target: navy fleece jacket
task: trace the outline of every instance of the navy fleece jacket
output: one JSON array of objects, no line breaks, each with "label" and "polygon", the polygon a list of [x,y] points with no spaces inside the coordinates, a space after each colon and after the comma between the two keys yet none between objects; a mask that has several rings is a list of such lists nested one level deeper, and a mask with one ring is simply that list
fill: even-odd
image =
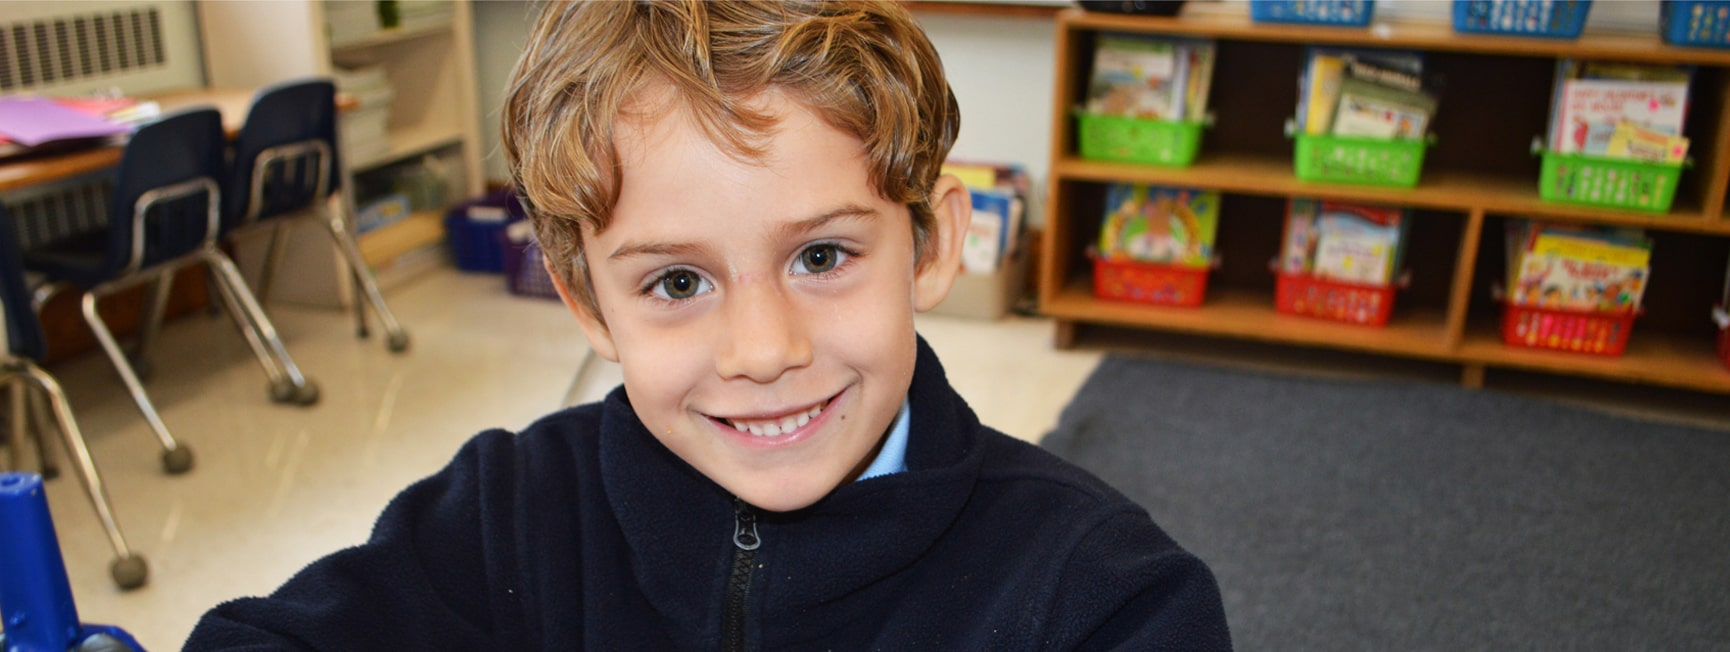
[{"label": "navy fleece jacket", "polygon": [[[622,388],[601,402],[555,413],[517,434],[491,430],[472,439],[443,471],[408,488],[387,507],[368,542],[314,562],[269,596],[223,603],[202,618],[185,649],[450,650],[1229,650],[1230,642],[1218,588],[1208,568],[1162,533],[1145,511],[1092,476],[1032,446],[984,427],[948,383],[934,353],[921,340],[910,394],[912,425],[904,472],[844,485],[811,507],[791,513],[760,512],[743,505],[659,444],[637,419]],[[754,529],[757,547],[749,552],[735,541]]]}]

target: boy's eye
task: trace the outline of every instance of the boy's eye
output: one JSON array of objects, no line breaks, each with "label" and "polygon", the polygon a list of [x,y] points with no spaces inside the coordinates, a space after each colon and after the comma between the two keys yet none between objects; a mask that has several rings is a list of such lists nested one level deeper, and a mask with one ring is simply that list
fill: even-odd
[{"label": "boy's eye", "polygon": [[666,299],[679,300],[687,299],[709,291],[709,283],[699,275],[691,270],[681,269],[676,269],[668,272],[657,279],[653,285],[652,290],[656,295]]},{"label": "boy's eye", "polygon": [[799,254],[795,272],[806,274],[818,274],[833,270],[837,267],[845,255],[836,244],[817,244],[803,249]]}]

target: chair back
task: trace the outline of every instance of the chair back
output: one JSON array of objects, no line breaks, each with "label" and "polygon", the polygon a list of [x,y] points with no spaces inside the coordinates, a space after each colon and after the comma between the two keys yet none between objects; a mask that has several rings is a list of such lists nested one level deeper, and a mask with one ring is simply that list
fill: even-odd
[{"label": "chair back", "polygon": [[225,230],[260,220],[301,210],[329,196],[338,186],[337,166],[335,88],[330,80],[318,78],[285,82],[262,89],[256,96],[235,145],[231,188],[225,211]]},{"label": "chair back", "polygon": [[25,280],[20,246],[14,221],[4,206],[0,204],[0,310],[4,311],[6,350],[2,353],[34,360],[42,360],[46,347],[44,335],[35,314],[30,291]]},{"label": "chair back", "polygon": [[140,127],[127,142],[117,174],[109,218],[108,235],[100,277],[113,278],[192,252],[217,235],[213,230],[212,216],[220,218],[221,186],[225,168],[226,139],[219,112],[212,108],[194,108],[169,115]]}]

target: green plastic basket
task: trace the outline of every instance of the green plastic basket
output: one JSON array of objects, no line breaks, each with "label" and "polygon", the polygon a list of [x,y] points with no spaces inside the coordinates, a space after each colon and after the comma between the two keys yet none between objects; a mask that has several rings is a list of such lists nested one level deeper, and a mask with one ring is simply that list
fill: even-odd
[{"label": "green plastic basket", "polygon": [[1417,185],[1428,143],[1423,140],[1388,140],[1368,138],[1297,134],[1294,161],[1296,176],[1301,180],[1407,187]]},{"label": "green plastic basket", "polygon": [[1171,121],[1078,113],[1080,154],[1083,159],[1171,166],[1189,166],[1196,157],[1204,124],[1202,121]]},{"label": "green plastic basket", "polygon": [[1661,213],[1669,211],[1683,166],[1586,155],[1543,152],[1539,194],[1543,200]]}]

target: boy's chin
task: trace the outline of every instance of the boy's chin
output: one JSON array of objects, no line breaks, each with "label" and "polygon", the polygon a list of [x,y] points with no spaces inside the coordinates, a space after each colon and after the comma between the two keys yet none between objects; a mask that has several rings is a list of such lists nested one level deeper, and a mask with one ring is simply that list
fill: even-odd
[{"label": "boy's chin", "polygon": [[759,509],[774,512],[787,512],[796,511],[811,506],[832,492],[841,480],[831,482],[808,482],[792,487],[783,486],[777,487],[747,483],[744,486],[726,488],[740,499]]}]

